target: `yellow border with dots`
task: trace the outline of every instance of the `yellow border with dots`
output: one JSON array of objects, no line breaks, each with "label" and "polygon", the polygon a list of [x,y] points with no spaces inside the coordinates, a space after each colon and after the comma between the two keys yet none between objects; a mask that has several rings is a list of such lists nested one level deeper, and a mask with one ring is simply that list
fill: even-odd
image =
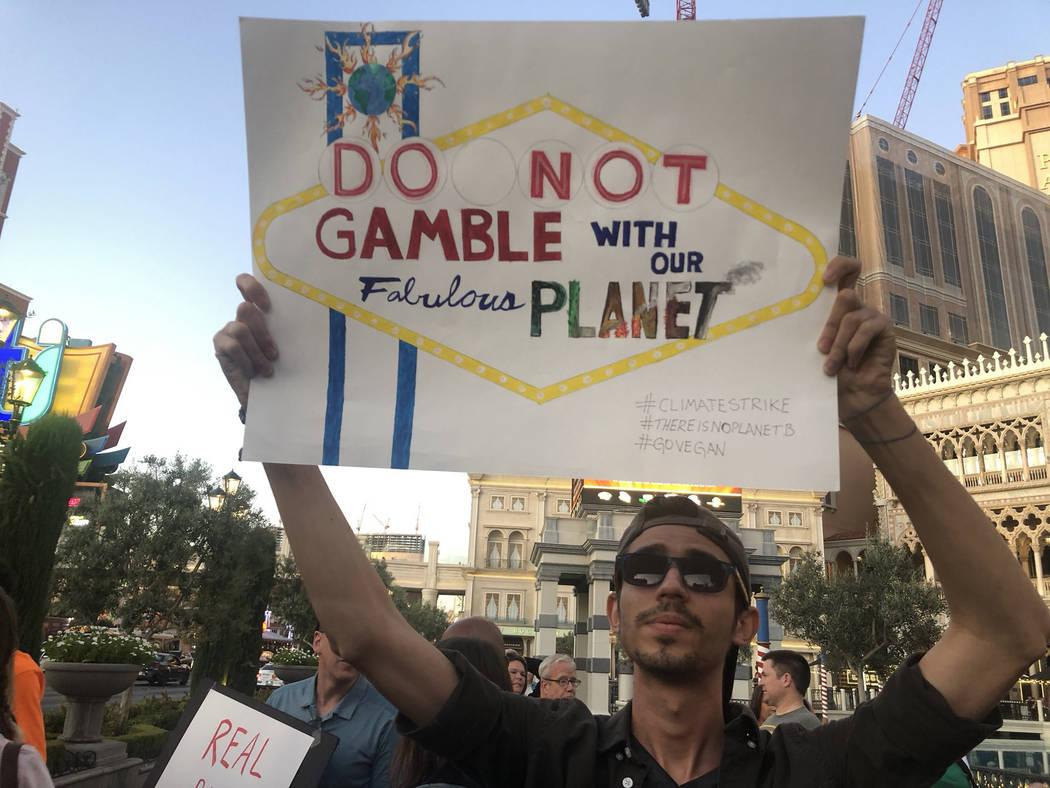
[{"label": "yellow border with dots", "polygon": [[[265,277],[276,284],[395,338],[412,344],[435,357],[457,366],[528,400],[541,404],[648,365],[662,361],[715,340],[802,309],[814,301],[822,290],[822,276],[827,264],[826,251],[811,232],[719,182],[714,196],[802,245],[814,260],[814,274],[804,290],[762,308],[710,327],[704,339],[679,339],[545,386],[536,386],[381,316],[356,304],[348,302],[281,271],[272,264],[266,253],[266,234],[273,221],[282,215],[327,196],[326,189],[318,185],[276,202],[265,209],[253,228],[252,241],[254,259]],[[651,164],[661,157],[661,151],[575,107],[547,94],[432,140],[437,147],[446,150],[540,112],[552,112],[611,142],[623,142],[637,147]]]}]

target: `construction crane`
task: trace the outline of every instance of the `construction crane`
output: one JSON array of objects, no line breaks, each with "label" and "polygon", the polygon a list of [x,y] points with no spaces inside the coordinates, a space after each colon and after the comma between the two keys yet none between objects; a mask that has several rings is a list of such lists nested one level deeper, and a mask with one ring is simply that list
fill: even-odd
[{"label": "construction crane", "polygon": [[938,19],[943,0],[929,0],[926,14],[893,123],[900,128],[905,128],[924,67]]},{"label": "construction crane", "polygon": [[[696,8],[695,0],[676,0],[677,4],[677,20],[695,20]],[[650,0],[635,0],[636,6],[642,19],[648,17],[650,13]]]}]

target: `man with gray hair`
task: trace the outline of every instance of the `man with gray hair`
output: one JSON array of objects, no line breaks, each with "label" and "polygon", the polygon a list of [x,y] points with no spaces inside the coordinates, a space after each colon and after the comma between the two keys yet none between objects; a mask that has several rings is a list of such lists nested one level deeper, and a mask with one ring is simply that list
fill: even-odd
[{"label": "man with gray hair", "polygon": [[574,660],[568,654],[557,653],[545,658],[539,665],[538,672],[540,683],[540,697],[549,699],[568,698],[575,698],[576,689],[581,682],[576,676],[576,666]]}]

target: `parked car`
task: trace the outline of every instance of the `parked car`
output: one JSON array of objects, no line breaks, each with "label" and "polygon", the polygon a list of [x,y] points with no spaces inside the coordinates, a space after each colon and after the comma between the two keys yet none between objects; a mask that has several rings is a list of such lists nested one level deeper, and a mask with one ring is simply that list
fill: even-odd
[{"label": "parked car", "polygon": [[[164,653],[157,653],[153,661],[143,666],[138,675],[138,680],[145,680],[148,684],[163,686],[174,680],[179,681],[178,667],[172,655]],[[188,679],[188,671],[186,671],[186,679]]]},{"label": "parked car", "polygon": [[271,687],[275,688],[283,686],[283,681],[276,676],[273,663],[268,662],[261,666],[257,674],[257,687]]},{"label": "parked car", "polygon": [[189,680],[192,668],[192,658],[180,652],[167,652],[168,655],[172,657],[171,676],[171,680],[176,682],[180,685],[185,686]]}]

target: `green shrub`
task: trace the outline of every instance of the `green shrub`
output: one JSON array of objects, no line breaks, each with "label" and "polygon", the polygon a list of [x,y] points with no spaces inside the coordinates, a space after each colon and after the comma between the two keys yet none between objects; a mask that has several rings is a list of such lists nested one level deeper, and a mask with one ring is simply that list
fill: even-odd
[{"label": "green shrub", "polygon": [[253,698],[257,701],[265,703],[276,688],[271,686],[267,687],[262,687],[257,689],[253,694]]},{"label": "green shrub", "polygon": [[127,744],[127,754],[129,758],[140,758],[147,761],[156,759],[159,755],[170,732],[156,726],[143,723],[139,723],[131,726],[126,734],[114,738]]},{"label": "green shrub", "polygon": [[63,729],[66,713],[66,707],[64,705],[57,709],[43,711],[43,720],[45,733],[57,735],[61,734]]},{"label": "green shrub", "polygon": [[65,771],[65,745],[63,741],[57,738],[47,738],[45,744],[47,752],[46,763],[49,773],[53,775],[59,774]]},{"label": "green shrub", "polygon": [[188,694],[176,699],[164,695],[143,700],[131,706],[129,710],[128,719],[129,727],[138,724],[149,724],[170,731],[175,727],[189,699]]}]

